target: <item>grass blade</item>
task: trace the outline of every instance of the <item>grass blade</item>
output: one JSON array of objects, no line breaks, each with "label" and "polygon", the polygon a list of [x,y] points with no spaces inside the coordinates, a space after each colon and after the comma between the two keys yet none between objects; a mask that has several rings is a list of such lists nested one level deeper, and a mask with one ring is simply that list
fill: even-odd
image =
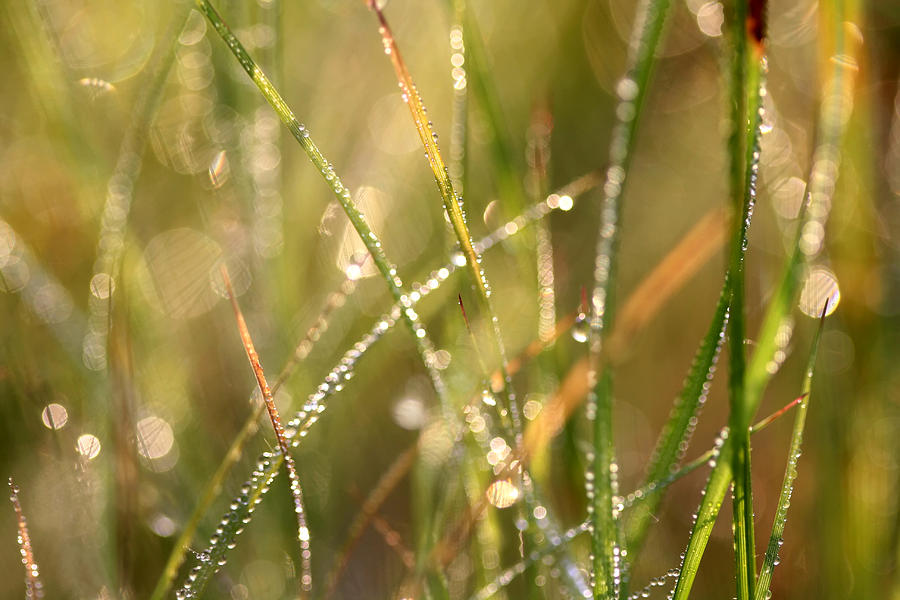
[{"label": "grass blade", "polygon": [[368,0],[368,5],[377,16],[385,52],[390,58],[402,91],[402,96],[409,109],[440,192],[444,208],[450,220],[476,287],[479,298],[491,322],[491,337],[501,364],[507,389],[506,400],[513,431],[517,437],[522,433],[518,408],[509,388],[509,378],[507,374],[507,360],[498,320],[493,305],[489,283],[481,263],[481,257],[475,248],[465,220],[462,198],[456,193],[437,143],[437,135],[427,117],[427,112],[422,99],[403,60],[398,47],[383,12],[373,0]]},{"label": "grass blade", "polygon": [[587,478],[590,483],[587,491],[592,523],[592,585],[595,598],[615,598],[619,596],[622,574],[619,512],[613,502],[617,492],[615,453],[612,422],[612,370],[603,367],[601,354],[605,329],[612,329],[614,312],[614,287],[621,209],[621,199],[631,158],[637,128],[646,96],[650,76],[669,6],[668,0],[646,0],[639,5],[630,47],[626,74],[617,85],[619,101],[609,154],[610,166],[607,170],[594,270],[594,287],[591,305],[590,334],[590,365],[588,379],[592,383],[587,406],[588,419],[593,420],[594,445]]},{"label": "grass blade", "polygon": [[[724,340],[724,332],[728,321],[731,290],[726,276],[711,322],[696,354],[681,391],[675,401],[671,414],[660,435],[648,467],[644,485],[660,480],[670,474],[683,457],[694,428],[692,422],[705,402],[715,371],[716,362]],[[652,489],[642,504],[630,517],[627,530],[627,546],[633,561],[639,554],[648,528],[663,497],[663,489]],[[627,315],[623,311],[623,322]]]},{"label": "grass blade", "polygon": [[[244,447],[257,431],[259,420],[265,410],[265,405],[261,404],[248,416],[213,475],[206,484],[198,502],[174,544],[165,566],[149,600],[161,600],[167,596],[201,520],[220,493],[224,481],[231,469],[242,457]],[[314,324],[296,347],[294,352],[283,367],[272,387],[272,394],[276,395],[281,386],[288,380],[301,361],[307,356],[320,332],[327,329],[329,317],[346,299],[356,288],[356,279],[346,278],[339,291],[331,294],[325,307]],[[249,402],[254,403],[254,397],[251,396]]]},{"label": "grass blade", "polygon": [[227,551],[234,547],[236,537],[242,533],[245,524],[249,523],[252,514],[279,471],[283,457],[282,453],[266,453],[262,455],[254,468],[250,478],[241,488],[240,492],[231,504],[229,510],[220,521],[207,549],[196,554],[197,563],[190,571],[183,585],[175,592],[176,600],[190,600],[199,598],[210,579],[226,562]]},{"label": "grass blade", "polygon": [[828,306],[826,302],[811,348],[801,391],[801,399],[795,418],[786,468],[769,541],[757,583],[754,600],[766,600],[771,594],[769,588],[774,568],[779,562],[778,553],[783,541],[786,518],[797,473],[797,466],[801,452],[802,441],[817,354]]},{"label": "grass blade", "polygon": [[[635,506],[642,506],[648,500],[653,498],[654,492],[665,488],[705,464],[714,466],[717,461],[723,443],[728,436],[728,430],[726,427],[716,439],[714,446],[698,457],[662,478],[645,483],[641,487],[625,496],[623,500],[623,505],[625,509]],[[800,403],[802,397],[796,399],[753,425],[750,429],[750,433],[754,434],[763,430],[773,422],[780,418],[792,408]]]},{"label": "grass blade", "polygon": [[755,201],[760,152],[759,147],[763,85],[762,79],[765,67],[762,20],[765,1],[748,3],[739,1],[734,4],[732,23],[732,40],[731,107],[732,133],[730,139],[730,190],[732,199],[734,225],[728,278],[731,283],[729,354],[729,394],[730,406],[729,425],[734,452],[732,456],[734,480],[733,493],[733,530],[736,567],[737,600],[748,600],[754,596],[756,570],[749,426],[751,417],[746,408],[745,385],[744,261],[748,229]]},{"label": "grass blade", "polygon": [[387,259],[378,236],[374,233],[363,215],[352,202],[350,192],[311,138],[307,129],[297,118],[267,77],[258,66],[215,9],[207,0],[197,0],[197,5],[215,29],[281,120],[287,127],[331,189],[371,256],[380,274],[387,284],[394,300],[404,306],[401,315],[411,331],[424,365],[430,376],[438,396],[446,407],[444,387],[437,372],[432,366],[429,358],[434,352],[426,337],[426,331],[418,321],[417,315],[410,307],[410,300],[403,290],[403,284],[397,273],[396,267]]},{"label": "grass blade", "polygon": [[266,378],[247,326],[233,290],[227,268],[223,262],[221,269],[221,273],[235,316],[243,346],[256,378],[269,417],[276,435],[278,445],[287,471],[298,529],[298,538],[301,549],[301,574],[300,581],[301,597],[308,597],[312,586],[311,568],[310,535],[306,520],[302,489],[293,458],[290,452],[288,441],[270,388]]},{"label": "grass blade", "polygon": [[[804,267],[808,257],[809,244],[802,238],[810,223],[823,223],[827,216],[837,174],[835,168],[840,156],[840,144],[847,120],[841,117],[849,114],[856,48],[846,42],[844,35],[844,4],[838,1],[833,8],[834,28],[838,33],[822,97],[816,144],[809,176],[805,200],[801,208],[793,243],[786,258],[779,283],[767,309],[757,338],[758,346],[748,363],[745,381],[745,408],[748,414],[754,414],[761,400],[762,392],[772,375],[768,367],[779,347],[776,334],[795,303]],[[692,530],[672,600],[683,600],[688,597],[717,514],[732,477],[732,444],[726,441],[721,457],[708,481],[697,519]]]},{"label": "grass blade", "polygon": [[26,518],[19,499],[19,489],[10,476],[8,483],[10,490],[10,498],[16,514],[18,535],[17,540],[25,571],[25,596],[26,600],[38,599],[43,597],[43,587],[39,575],[39,568],[35,559]]}]

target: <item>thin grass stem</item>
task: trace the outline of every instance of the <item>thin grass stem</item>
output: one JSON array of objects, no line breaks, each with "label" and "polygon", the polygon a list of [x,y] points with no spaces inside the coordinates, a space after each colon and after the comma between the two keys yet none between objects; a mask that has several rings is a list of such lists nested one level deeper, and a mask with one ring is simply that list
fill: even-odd
[{"label": "thin grass stem", "polygon": [[730,408],[729,425],[735,450],[732,455],[734,479],[733,494],[733,529],[736,569],[737,600],[748,600],[754,596],[756,571],[749,424],[750,415],[746,409],[745,384],[745,281],[744,269],[747,234],[755,202],[759,160],[759,141],[762,109],[761,102],[764,91],[763,77],[765,66],[761,19],[765,2],[755,2],[749,7],[742,0],[734,3],[731,32],[733,50],[731,60],[731,110],[732,132],[729,142],[730,188],[733,210],[732,246],[728,277],[731,284],[729,351],[729,394]]},{"label": "thin grass stem", "polygon": [[766,600],[771,596],[770,585],[775,566],[780,562],[778,554],[783,541],[787,512],[789,508],[795,480],[797,476],[797,466],[800,458],[803,436],[817,355],[829,302],[826,302],[810,351],[802,386],[800,400],[794,422],[787,463],[770,536],[757,584],[754,600]]},{"label": "thin grass stem", "polygon": [[653,65],[669,6],[668,0],[644,0],[638,7],[628,54],[626,74],[616,85],[619,102],[609,150],[609,161],[601,204],[600,224],[594,266],[594,285],[591,301],[589,342],[590,358],[587,416],[593,427],[593,447],[588,462],[586,493],[592,526],[591,582],[595,600],[618,598],[623,586],[623,539],[619,514],[614,501],[618,491],[616,458],[612,424],[613,376],[602,354],[605,334],[612,330],[614,314],[614,286],[619,238],[622,195],[631,159],[637,126],[640,121]]},{"label": "thin grass stem", "polygon": [[[149,600],[161,600],[166,597],[185,558],[190,544],[202,519],[220,493],[225,479],[233,467],[242,457],[244,447],[258,430],[260,417],[266,410],[264,403],[260,403],[250,414],[233,440],[213,475],[206,484],[201,494],[200,499],[175,542],[165,565]],[[301,362],[306,358],[320,334],[328,328],[329,319],[334,311],[345,303],[346,298],[356,290],[356,279],[346,278],[338,290],[330,295],[324,308],[313,325],[298,344],[272,385],[272,394],[276,395],[281,387],[290,377]],[[252,394],[248,402],[253,404],[255,399]]]},{"label": "thin grass stem", "polygon": [[302,598],[308,597],[312,587],[310,537],[303,500],[303,492],[279,413],[274,401],[274,397],[266,378],[246,323],[236,298],[226,265],[222,262],[221,275],[234,313],[242,343],[255,376],[269,417],[273,427],[281,454],[287,471],[298,529],[297,533],[301,551],[301,563],[300,586]]}]

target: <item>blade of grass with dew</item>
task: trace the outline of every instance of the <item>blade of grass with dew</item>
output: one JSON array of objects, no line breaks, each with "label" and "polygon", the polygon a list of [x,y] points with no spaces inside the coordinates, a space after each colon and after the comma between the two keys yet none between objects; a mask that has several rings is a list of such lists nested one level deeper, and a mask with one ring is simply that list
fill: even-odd
[{"label": "blade of grass with dew", "polygon": [[[748,414],[753,414],[758,409],[763,390],[776,369],[771,369],[774,353],[781,348],[776,335],[795,303],[807,257],[804,236],[810,223],[823,224],[834,190],[836,167],[840,157],[840,145],[852,101],[851,91],[855,61],[855,44],[845,42],[844,26],[855,37],[858,31],[852,23],[844,23],[845,4],[839,0],[831,4],[836,36],[834,50],[822,96],[816,143],[805,198],[799,213],[794,238],[780,276],[780,280],[763,318],[756,350],[748,362],[745,383],[745,405]],[[682,563],[681,574],[674,590],[673,600],[684,600],[688,597],[717,514],[732,478],[731,444],[726,440],[722,455],[708,481]]]},{"label": "blade of grass with dew", "polygon": [[420,356],[445,411],[449,408],[443,383],[432,362],[434,352],[425,330],[411,306],[409,297],[403,292],[403,284],[397,273],[396,267],[387,259],[378,236],[374,233],[363,215],[352,202],[350,192],[311,138],[305,126],[300,123],[290,108],[208,0],[196,0],[197,6],[206,17],[281,120],[287,127],[327,183],[372,257],[377,269],[387,284],[394,300],[403,306],[401,314],[411,332]]},{"label": "blade of grass with dew", "polygon": [[210,579],[226,562],[227,551],[234,548],[236,537],[242,533],[244,527],[250,520],[252,514],[279,471],[284,456],[280,453],[272,453],[266,452],[261,455],[251,475],[231,504],[229,510],[220,521],[207,549],[197,554],[197,563],[190,571],[185,581],[175,593],[176,600],[192,600],[200,597]]},{"label": "blade of grass with dew", "polygon": [[[697,415],[706,401],[716,368],[716,364],[724,339],[725,329],[728,321],[731,292],[728,277],[726,277],[708,329],[700,344],[681,390],[675,401],[670,415],[661,432],[647,469],[645,485],[663,478],[670,473],[684,456],[694,429]],[[639,555],[649,526],[663,497],[662,489],[651,491],[639,509],[633,512],[627,525],[627,545],[632,561]]]},{"label": "blade of grass with dew", "polygon": [[510,387],[510,382],[507,373],[507,359],[497,316],[493,305],[489,283],[481,263],[481,257],[476,251],[466,223],[462,199],[455,191],[437,143],[437,135],[427,117],[427,110],[400,54],[399,49],[384,15],[375,1],[367,0],[367,4],[377,17],[385,53],[389,56],[402,90],[402,96],[409,109],[440,192],[444,207],[458,240],[482,304],[491,323],[491,337],[504,374],[506,409],[511,420],[512,430],[517,437],[521,435],[521,425],[518,408]]},{"label": "blade of grass with dew", "polygon": [[765,0],[748,3],[740,0],[734,3],[731,24],[731,43],[732,47],[730,89],[732,131],[729,142],[730,182],[733,216],[732,245],[728,276],[731,286],[729,337],[729,426],[733,447],[733,533],[735,556],[736,594],[737,600],[749,600],[754,596],[756,571],[749,425],[752,417],[747,410],[745,392],[745,282],[744,265],[748,231],[755,201],[760,152],[759,145],[765,60],[763,14],[765,10]]},{"label": "blade of grass with dew", "polygon": [[563,549],[574,539],[583,532],[589,531],[590,522],[586,519],[584,522],[567,530],[560,535],[555,537],[541,548],[533,551],[524,559],[511,567],[502,571],[499,576],[471,596],[469,600],[487,600],[494,597],[503,588],[508,585],[518,576],[523,574],[528,566],[534,565],[543,558]]},{"label": "blade of grass with dew", "polygon": [[[167,596],[202,518],[220,493],[224,481],[231,469],[242,457],[244,447],[257,431],[259,420],[265,410],[265,404],[260,404],[245,421],[213,475],[206,484],[198,502],[174,544],[171,552],[149,600],[162,600]],[[306,358],[314,344],[314,340],[328,327],[328,319],[334,311],[345,303],[346,299],[356,288],[356,280],[347,276],[338,291],[331,294],[325,307],[317,318],[315,323],[307,332],[283,367],[272,387],[272,394],[276,395],[283,384],[288,380],[302,360]],[[253,404],[255,396],[251,395],[248,403]]]},{"label": "blade of grass with dew", "polygon": [[633,512],[628,524],[627,538],[629,553],[633,561],[639,555],[649,526],[663,497],[663,489],[652,484],[668,476],[683,457],[694,428],[693,421],[700,409],[705,403],[715,371],[715,366],[723,341],[729,313],[730,287],[726,278],[712,320],[698,350],[683,387],[673,407],[672,412],[662,431],[651,459],[643,487],[648,489],[644,502]]},{"label": "blade of grass with dew", "polygon": [[[698,457],[674,471],[657,480],[646,483],[636,490],[623,497],[623,505],[625,509],[635,506],[641,507],[647,500],[652,499],[653,492],[665,488],[693,471],[706,464],[715,465],[723,443],[728,436],[728,430],[726,427],[716,439],[714,446]],[[751,435],[760,432],[800,403],[802,397],[793,401],[754,424],[750,429]]]},{"label": "blade of grass with dew", "polygon": [[301,550],[301,571],[300,584],[301,598],[308,597],[312,587],[310,540],[310,535],[305,512],[302,489],[293,458],[290,452],[288,441],[270,388],[266,378],[246,323],[233,290],[227,268],[222,262],[221,273],[226,291],[234,313],[242,343],[255,376],[269,417],[276,436],[277,442],[287,471],[297,524],[297,534]]},{"label": "blade of grass with dew", "polygon": [[603,367],[601,353],[605,329],[612,330],[614,311],[614,287],[622,196],[638,124],[640,120],[656,52],[660,41],[669,6],[669,0],[646,0],[639,4],[629,48],[626,73],[616,86],[619,100],[609,151],[609,165],[604,186],[594,268],[594,287],[592,296],[589,340],[590,364],[588,379],[591,383],[587,406],[587,416],[593,423],[594,441],[587,474],[587,496],[592,525],[592,559],[590,569],[594,598],[617,598],[622,588],[622,544],[619,513],[614,501],[617,493],[617,470],[612,422],[612,369]]},{"label": "blade of grass with dew", "polygon": [[769,588],[774,569],[779,561],[778,553],[783,541],[786,520],[797,472],[797,467],[800,456],[806,418],[817,354],[828,306],[827,300],[810,351],[801,391],[801,401],[795,416],[787,463],[770,536],[764,559],[759,574],[754,600],[766,600],[772,596]]},{"label": "blade of grass with dew", "polygon": [[39,568],[34,555],[26,518],[19,499],[19,489],[10,476],[8,483],[10,490],[10,498],[16,514],[17,526],[17,540],[21,557],[21,561],[24,566],[25,574],[25,596],[26,600],[43,598],[43,587],[39,573]]}]

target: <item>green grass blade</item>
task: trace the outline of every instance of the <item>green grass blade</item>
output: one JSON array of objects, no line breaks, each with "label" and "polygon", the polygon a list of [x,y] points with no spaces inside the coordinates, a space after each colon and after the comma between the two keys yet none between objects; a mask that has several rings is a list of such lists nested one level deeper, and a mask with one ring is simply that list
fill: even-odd
[{"label": "green grass blade", "polygon": [[403,291],[403,284],[397,273],[396,267],[387,259],[378,236],[374,233],[363,215],[352,202],[350,192],[311,138],[307,129],[297,118],[267,77],[257,65],[212,5],[206,0],[197,0],[197,6],[206,17],[281,120],[287,127],[330,188],[372,257],[377,269],[387,284],[394,300],[404,305],[402,316],[410,328],[426,367],[431,375],[439,396],[443,397],[443,386],[426,358],[431,349],[425,338],[426,332],[409,306],[409,299]]},{"label": "green grass blade", "polygon": [[637,128],[645,101],[648,84],[669,6],[668,0],[647,0],[640,4],[633,32],[626,73],[617,85],[619,104],[609,152],[609,163],[601,208],[601,220],[596,253],[590,325],[590,371],[588,379],[593,382],[587,401],[588,418],[593,420],[594,441],[588,475],[588,501],[592,524],[592,562],[590,570],[595,598],[616,598],[620,594],[622,574],[622,543],[618,508],[613,504],[617,492],[615,454],[612,421],[612,396],[613,382],[611,368],[603,369],[601,353],[605,331],[612,329],[614,309],[614,286],[622,195],[631,158]]},{"label": "green grass blade", "polygon": [[802,387],[802,398],[795,418],[786,468],[769,541],[757,583],[754,600],[766,600],[770,595],[769,588],[774,568],[779,562],[778,553],[783,541],[786,519],[795,480],[797,476],[797,466],[801,452],[802,442],[816,359],[827,309],[826,305],[812,344]]},{"label": "green grass blade", "polygon": [[[745,376],[744,261],[749,223],[755,201],[759,158],[759,134],[764,53],[760,27],[749,27],[750,22],[761,22],[765,2],[752,4],[753,14],[748,9],[748,5],[742,1],[735,2],[732,20],[732,41],[731,108],[732,132],[729,143],[730,165],[730,182],[734,224],[729,274],[732,290],[729,344],[729,393],[730,405],[729,426],[734,447],[732,471],[734,476],[733,497],[733,527],[737,600],[749,600],[754,594],[756,568],[749,426],[750,415],[746,409]],[[751,34],[760,36],[750,39]]]},{"label": "green grass blade", "polygon": [[433,365],[434,348],[411,305],[411,298],[403,291],[403,283],[397,273],[396,267],[390,262],[385,254],[380,240],[368,224],[365,217],[352,202],[350,192],[313,141],[306,127],[302,125],[270,81],[250,56],[212,5],[206,0],[197,0],[197,5],[215,29],[281,120],[287,127],[331,189],[334,195],[370,254],[377,269],[386,283],[394,300],[402,306],[401,316],[411,333],[422,363],[428,374],[445,413],[449,413],[450,408],[445,386],[438,371]]},{"label": "green grass blade", "polygon": [[243,485],[239,494],[232,503],[229,510],[220,521],[207,549],[197,554],[197,563],[190,571],[185,582],[175,593],[177,600],[189,600],[200,597],[211,577],[225,564],[227,551],[234,547],[236,537],[240,534],[280,469],[283,459],[281,453],[267,453],[260,457],[249,480]]},{"label": "green grass blade", "polygon": [[[757,338],[758,344],[755,352],[748,362],[745,381],[745,407],[748,414],[755,414],[761,400],[762,392],[772,375],[768,367],[779,347],[776,334],[795,303],[807,256],[804,252],[803,232],[810,223],[823,222],[827,216],[836,177],[835,167],[840,157],[840,144],[846,123],[852,97],[849,93],[852,83],[853,48],[845,42],[843,35],[843,3],[838,2],[834,14],[835,27],[838,35],[822,98],[817,142],[810,171],[805,202],[802,206],[793,243],[785,262],[779,283],[767,309]],[[694,580],[717,513],[732,478],[731,444],[728,440],[723,448],[723,457],[728,454],[728,461],[721,457],[707,484],[697,520],[692,530],[673,600],[683,600],[687,598]]]},{"label": "green grass blade", "polygon": [[[723,443],[729,433],[726,427],[716,440],[715,445],[701,455],[674,471],[656,480],[649,481],[623,498],[623,507],[627,509],[636,506],[640,507],[653,497],[654,493],[667,487],[678,480],[704,465],[715,466]],[[800,403],[802,398],[798,398],[753,425],[750,429],[751,435],[760,432],[773,422],[780,418],[792,408]]]},{"label": "green grass blade", "polygon": [[[712,320],[697,352],[682,389],[673,407],[672,412],[661,433],[648,468],[644,486],[667,477],[682,458],[694,428],[692,422],[705,401],[715,372],[715,364],[723,343],[725,330],[728,320],[731,291],[728,278],[726,277]],[[632,561],[638,556],[647,532],[663,496],[663,488],[655,488],[648,492],[644,502],[633,513],[629,520],[627,532],[627,545]]]}]

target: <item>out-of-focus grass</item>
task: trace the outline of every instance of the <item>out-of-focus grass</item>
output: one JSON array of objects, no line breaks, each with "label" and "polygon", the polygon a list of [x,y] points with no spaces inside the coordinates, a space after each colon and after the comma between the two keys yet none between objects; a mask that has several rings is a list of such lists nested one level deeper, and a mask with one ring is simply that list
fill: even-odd
[{"label": "out-of-focus grass", "polygon": [[[175,35],[189,7],[175,2],[6,2],[1,11],[0,182],[0,466],[18,485],[46,595],[90,598],[149,595],[195,503],[254,406],[245,402],[253,387],[223,294],[208,274],[224,254],[263,363],[270,371],[285,363],[311,326],[315,343],[276,397],[283,415],[299,410],[327,372],[395,300],[366,253],[320,175],[279,126],[278,118],[198,13]],[[837,276],[842,301],[825,325],[789,522],[771,585],[776,597],[872,598],[897,596],[900,464],[897,368],[900,129],[896,9],[874,1],[854,17],[865,40],[822,254],[814,262]],[[335,565],[344,560],[334,597],[394,597],[412,580],[402,549],[419,549],[415,506],[441,507],[444,525],[461,522],[469,509],[461,485],[476,499],[491,480],[480,465],[447,461],[445,434],[428,424],[439,414],[437,399],[410,332],[401,326],[372,347],[295,454],[310,521],[314,596],[323,596]],[[405,282],[422,280],[449,259],[454,240],[370,12],[362,2],[322,0],[305,3],[222,3],[216,5],[329,157]],[[552,189],[606,165],[618,79],[624,71],[634,3],[622,0],[468,3],[463,25],[481,35],[472,92],[468,101],[465,203],[474,240],[515,216],[517,176],[527,198],[540,196],[527,176],[527,133],[536,104],[552,114],[547,188]],[[718,2],[674,2],[643,110],[623,207],[617,295],[624,300],[699,218],[727,202],[726,108]],[[746,261],[745,314],[749,356],[780,271],[811,158],[820,88],[817,45],[833,38],[813,3],[769,3],[768,77],[759,194]],[[652,447],[714,310],[727,258],[724,253],[704,267],[627,340],[616,344],[613,419],[620,494],[641,486]],[[211,597],[293,598],[298,567],[296,525],[280,478],[206,593]],[[448,3],[393,0],[384,9],[446,152],[454,100]],[[440,354],[441,375],[458,410],[481,392],[482,374],[456,304],[457,293],[473,294],[464,273],[455,273],[415,308]],[[528,235],[485,253],[499,325],[511,358],[538,338],[538,284]],[[553,247],[557,315],[578,310],[583,287],[591,288],[600,203],[597,192],[543,218]],[[585,518],[581,455],[591,436],[578,407],[535,464],[535,485],[562,532]],[[488,508],[488,519],[448,562],[442,582],[451,598],[467,597],[520,558],[514,510]],[[629,575],[633,590],[679,563],[706,474],[700,470],[672,484],[648,530],[648,541]],[[792,430],[788,418],[753,436],[753,495],[758,549],[764,547],[779,493]],[[547,405],[586,349],[566,334],[512,379],[521,404]],[[793,336],[760,408],[766,414],[797,396],[816,322],[793,309]],[[693,591],[697,598],[733,593],[732,536],[725,516],[713,530]],[[418,440],[418,470],[399,480],[377,509],[383,527],[366,529],[346,554],[349,526],[382,476]],[[201,552],[259,452],[272,449],[271,435],[252,439],[190,547]],[[685,458],[700,456],[729,418],[724,375],[715,379]],[[554,597],[560,587],[557,564],[538,564],[510,584],[509,597]],[[19,572],[16,513],[8,506],[0,523],[0,573]],[[317,319],[350,270],[358,292],[333,310],[326,329]],[[173,47],[174,60],[153,110],[153,79]],[[590,541],[584,533],[569,544],[569,557],[586,567]],[[417,497],[428,468],[448,499]],[[17,575],[0,578],[0,596],[20,596],[24,581]],[[105,252],[122,256],[111,282],[95,260]],[[122,143],[133,127],[146,127],[146,153]],[[482,452],[471,440],[465,456]],[[86,334],[111,330],[101,341]]]}]

